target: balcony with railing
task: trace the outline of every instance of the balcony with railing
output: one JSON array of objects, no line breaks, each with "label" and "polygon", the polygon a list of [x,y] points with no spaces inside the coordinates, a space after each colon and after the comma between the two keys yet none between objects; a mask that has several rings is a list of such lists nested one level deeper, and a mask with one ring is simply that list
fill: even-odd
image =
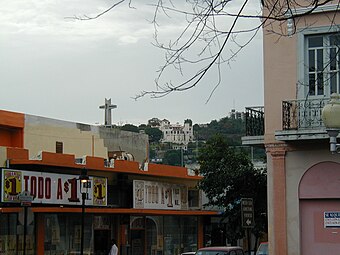
[{"label": "balcony with railing", "polygon": [[274,132],[276,139],[284,141],[293,140],[318,139],[325,138],[326,136],[325,128],[321,116],[322,110],[325,105],[329,100],[329,98],[322,98],[318,99],[311,99],[291,100],[282,102],[282,130]]},{"label": "balcony with railing", "polygon": [[[282,141],[295,141],[300,140],[323,139],[329,139],[321,117],[322,109],[328,102],[330,98],[321,98],[319,99],[286,100],[282,102],[282,129],[275,131],[275,139]],[[247,107],[245,116],[246,120],[246,136],[242,138],[242,145],[264,145],[264,120],[265,116],[264,111],[264,107]]]},{"label": "balcony with railing", "polygon": [[258,107],[247,107],[246,110],[245,118],[246,124],[246,136],[242,138],[242,144],[245,145],[263,145],[264,143],[264,109],[263,105]]}]

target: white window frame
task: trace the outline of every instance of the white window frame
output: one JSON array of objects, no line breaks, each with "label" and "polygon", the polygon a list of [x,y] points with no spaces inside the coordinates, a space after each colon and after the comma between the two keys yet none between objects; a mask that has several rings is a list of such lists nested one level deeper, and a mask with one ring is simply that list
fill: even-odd
[{"label": "white window frame", "polygon": [[[298,60],[297,58],[298,68],[297,99],[316,98],[329,98],[330,94],[330,88],[326,86],[322,95],[309,95],[309,82],[308,55],[309,51],[308,46],[308,39],[310,36],[325,35],[329,35],[333,33],[340,33],[335,27],[324,26],[326,27],[319,27],[307,28],[301,29],[298,33]],[[338,80],[338,90],[339,86],[340,80]],[[323,54],[327,56],[329,54]],[[324,39],[325,41],[325,36]],[[323,62],[326,63],[328,62]]]}]

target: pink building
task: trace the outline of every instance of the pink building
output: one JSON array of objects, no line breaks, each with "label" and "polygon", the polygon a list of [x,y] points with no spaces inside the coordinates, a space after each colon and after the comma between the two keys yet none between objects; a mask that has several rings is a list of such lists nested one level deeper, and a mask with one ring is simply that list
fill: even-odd
[{"label": "pink building", "polygon": [[[313,10],[308,8],[307,1],[298,1],[302,5],[293,8],[291,13],[286,12],[286,17],[311,11],[308,15],[283,22],[268,20],[263,27],[264,55],[264,107],[247,108],[247,136],[243,138],[243,145],[262,145],[267,149],[268,187],[269,248],[270,254],[281,255],[290,255],[339,254],[340,247],[340,155],[329,153],[329,138],[321,118],[321,110],[328,101],[331,93],[340,93],[340,60],[339,56],[340,36],[339,28],[340,18],[337,12],[339,1],[334,1]],[[279,31],[286,36],[281,36],[270,31]],[[269,11],[264,7],[264,15]],[[281,1],[284,7],[287,1]]]}]

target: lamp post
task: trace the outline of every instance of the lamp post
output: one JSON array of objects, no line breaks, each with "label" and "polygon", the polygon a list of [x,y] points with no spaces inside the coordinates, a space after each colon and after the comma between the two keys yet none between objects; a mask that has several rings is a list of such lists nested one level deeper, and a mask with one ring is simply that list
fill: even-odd
[{"label": "lamp post", "polygon": [[330,138],[330,151],[333,153],[337,153],[339,148],[340,148],[340,144],[337,143],[337,137],[339,133],[340,129],[340,95],[336,93],[334,93],[329,97],[331,98],[329,103],[325,105],[323,109],[322,110],[322,119],[326,128],[326,130]]},{"label": "lamp post", "polygon": [[90,187],[90,180],[88,175],[87,174],[87,169],[83,168],[82,170],[81,168],[81,173],[79,177],[80,183],[80,190],[82,197],[82,204],[81,223],[81,241],[80,254],[83,255],[84,247],[84,227],[85,209],[85,200],[88,199],[88,190]]},{"label": "lamp post", "polygon": [[24,208],[24,228],[23,247],[23,255],[26,255],[26,245],[27,229],[27,225],[28,219],[27,221],[28,215],[27,217],[28,211],[28,207],[32,205],[31,204],[34,198],[27,190],[25,190],[18,195],[18,198]]}]

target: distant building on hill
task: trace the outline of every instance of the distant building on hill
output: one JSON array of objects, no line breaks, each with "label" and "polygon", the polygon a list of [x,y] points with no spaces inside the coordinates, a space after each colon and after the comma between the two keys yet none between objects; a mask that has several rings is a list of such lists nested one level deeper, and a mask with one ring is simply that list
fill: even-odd
[{"label": "distant building on hill", "polygon": [[162,132],[163,133],[163,137],[161,140],[162,143],[168,142],[180,145],[181,147],[185,149],[189,142],[192,142],[194,138],[193,131],[192,121],[188,119],[184,121],[184,125],[180,125],[179,123],[173,124],[172,124],[166,119],[161,120],[156,118],[153,118],[148,121],[149,126],[150,125],[159,128]]},{"label": "distant building on hill", "polygon": [[234,109],[231,109],[231,112],[229,113],[229,117],[233,119],[245,119],[245,113],[243,112],[239,112]]}]

